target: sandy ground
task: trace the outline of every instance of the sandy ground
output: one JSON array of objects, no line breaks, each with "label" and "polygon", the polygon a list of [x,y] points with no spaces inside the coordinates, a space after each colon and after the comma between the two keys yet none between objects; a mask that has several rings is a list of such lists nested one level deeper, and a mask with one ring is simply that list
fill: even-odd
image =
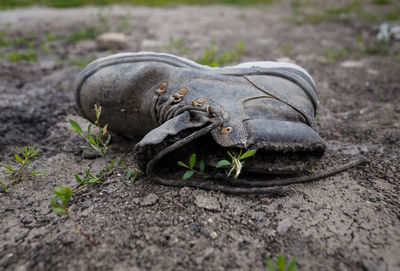
[{"label": "sandy ground", "polygon": [[[106,17],[112,30],[117,31],[119,24],[129,39],[129,48],[123,51],[163,51],[188,57],[187,47],[192,58],[198,58],[212,40],[220,48],[231,48],[242,39],[245,44],[245,52],[238,61],[285,59],[303,66],[311,73],[317,83],[320,102],[318,127],[329,147],[325,158],[334,166],[343,163],[343,159],[364,156],[371,160],[367,166],[356,168],[319,182],[284,187],[279,195],[241,196],[184,188],[180,189],[160,186],[143,176],[133,185],[117,175],[112,176],[106,183],[93,186],[75,195],[69,208],[79,223],[100,245],[93,247],[81,236],[71,232],[73,226],[70,220],[52,214],[48,203],[55,185],[77,186],[73,174],[101,167],[101,159],[87,159],[79,148],[82,141],[69,127],[68,119],[86,123],[76,112],[71,85],[80,68],[70,65],[72,59],[86,59],[108,55],[110,51],[98,51],[94,40],[71,43],[59,38],[50,44],[51,53],[39,53],[38,62],[16,64],[0,59],[0,165],[13,164],[14,146],[37,144],[41,151],[32,166],[49,171],[47,176],[21,182],[11,187],[8,194],[0,194],[0,270],[266,270],[265,261],[267,257],[274,258],[280,253],[297,259],[297,270],[400,270],[400,226],[399,176],[400,170],[400,64],[393,55],[364,55],[358,59],[352,54],[339,58],[333,63],[324,63],[325,49],[330,48],[351,48],[357,45],[356,36],[360,35],[367,42],[375,41],[378,25],[362,20],[295,25],[284,18],[292,13],[286,4],[254,7],[227,7],[223,6],[160,8],[130,7],[122,6],[58,10],[43,8],[32,8],[0,12],[0,27],[10,23],[9,33],[13,37],[36,34],[35,46],[45,39],[45,32],[61,36],[70,34],[87,25],[98,23],[100,17]],[[114,135],[110,153],[111,157],[126,157],[127,164],[133,164],[131,152],[136,140]],[[171,46],[170,37],[182,40],[182,46]],[[391,48],[399,49],[399,44],[394,42]],[[8,48],[0,48],[1,54],[6,53]]]}]

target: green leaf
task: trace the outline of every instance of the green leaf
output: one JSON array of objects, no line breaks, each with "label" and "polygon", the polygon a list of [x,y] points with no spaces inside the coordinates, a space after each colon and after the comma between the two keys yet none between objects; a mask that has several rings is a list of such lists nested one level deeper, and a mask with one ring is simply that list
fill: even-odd
[{"label": "green leaf", "polygon": [[105,145],[108,145],[111,139],[111,135],[109,134],[107,137],[106,142],[105,140]]},{"label": "green leaf", "polygon": [[24,163],[20,156],[18,154],[14,154],[15,159],[21,164],[23,164]]},{"label": "green leaf", "polygon": [[70,120],[71,128],[79,134],[84,137],[84,134],[80,126],[79,125],[79,124],[72,120]]},{"label": "green leaf", "polygon": [[52,210],[53,212],[59,215],[63,215],[68,216],[68,214],[64,208],[60,207],[53,207]]},{"label": "green leaf", "polygon": [[242,160],[252,156],[255,155],[256,151],[257,150],[251,150],[247,151],[242,155],[239,157],[239,160]]},{"label": "green leaf", "polygon": [[131,178],[133,171],[130,169],[129,169],[126,175],[126,180],[129,180]]},{"label": "green leaf", "polygon": [[13,168],[12,167],[8,165],[9,166],[5,166],[5,168],[9,170],[11,173],[13,170]]},{"label": "green leaf", "polygon": [[74,176],[77,181],[78,182],[82,184],[85,184],[85,182],[80,178],[78,174],[74,174]]},{"label": "green leaf", "polygon": [[31,158],[35,156],[39,153],[39,149],[38,151],[36,151],[29,156],[29,158]]},{"label": "green leaf", "polygon": [[216,168],[227,167],[227,166],[231,166],[231,163],[229,161],[225,160],[221,160],[216,164]]},{"label": "green leaf", "polygon": [[287,271],[294,271],[296,264],[296,258],[294,257],[291,261],[288,267],[287,266]]},{"label": "green leaf", "polygon": [[88,138],[91,144],[92,144],[97,147],[98,145],[94,138],[90,135],[89,134]]},{"label": "green leaf", "polygon": [[[21,153],[23,155],[26,153],[23,151],[18,147],[16,147],[17,151]],[[25,147],[24,147],[25,149],[27,148]]]},{"label": "green leaf", "polygon": [[121,166],[123,162],[123,159],[122,156],[118,162],[118,166]]},{"label": "green leaf", "polygon": [[91,180],[90,178],[88,182],[91,184],[100,182],[101,178],[91,178]]},{"label": "green leaf", "polygon": [[276,271],[276,270],[271,260],[269,259],[267,259],[266,262],[267,268],[268,266],[269,271]]},{"label": "green leaf", "polygon": [[58,200],[60,200],[60,196],[58,195],[54,196],[54,197],[50,199],[50,205],[53,207],[60,207],[60,204],[58,204]]},{"label": "green leaf", "polygon": [[199,170],[202,172],[204,172],[205,167],[205,163],[204,160],[201,160],[199,164]]},{"label": "green leaf", "polygon": [[92,148],[88,146],[82,145],[84,146],[80,146],[80,148],[85,149],[93,150],[92,149]]},{"label": "green leaf", "polygon": [[92,124],[89,124],[87,130],[87,136],[89,137],[91,130]]},{"label": "green leaf", "polygon": [[194,173],[193,171],[188,171],[184,174],[183,179],[187,179],[191,178]]},{"label": "green leaf", "polygon": [[92,178],[95,178],[94,175],[91,174],[88,170],[84,170],[87,175],[88,176]]},{"label": "green leaf", "polygon": [[189,161],[190,168],[193,168],[196,162],[196,155],[197,154],[193,153],[190,158]]},{"label": "green leaf", "polygon": [[4,183],[0,181],[0,186],[1,184],[2,188],[0,191],[1,192],[9,193],[8,192],[8,191],[7,187]]},{"label": "green leaf", "polygon": [[72,195],[72,189],[68,187],[61,186],[57,186],[52,192],[57,195],[59,196],[59,200],[62,202],[63,206],[67,206],[68,204],[68,202]]},{"label": "green leaf", "polygon": [[178,161],[177,164],[180,166],[187,168],[189,168],[189,166],[188,166],[184,163],[182,161]]},{"label": "green leaf", "polygon": [[283,257],[280,253],[277,258],[276,265],[276,266],[279,271],[285,271],[285,257]]},{"label": "green leaf", "polygon": [[132,183],[135,183],[136,179],[137,179],[141,172],[141,170],[137,168],[135,169],[136,171],[134,177],[132,179]]}]

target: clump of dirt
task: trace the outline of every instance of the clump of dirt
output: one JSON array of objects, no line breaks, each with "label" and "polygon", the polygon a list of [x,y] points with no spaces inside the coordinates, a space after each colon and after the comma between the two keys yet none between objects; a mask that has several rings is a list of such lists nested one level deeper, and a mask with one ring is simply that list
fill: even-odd
[{"label": "clump of dirt", "polygon": [[[12,162],[14,146],[37,145],[41,151],[33,165],[49,171],[47,176],[24,181],[12,186],[8,194],[0,194],[0,269],[11,270],[148,270],[266,270],[265,259],[281,253],[297,259],[298,270],[396,270],[400,268],[398,253],[400,249],[400,209],[398,177],[400,173],[400,82],[398,78],[400,64],[392,54],[362,54],[359,59],[351,53],[332,57],[326,50],[353,48],[358,44],[355,38],[361,34],[364,43],[373,44],[378,27],[374,23],[360,19],[341,21],[333,20],[297,25],[290,21],[291,11],[285,3],[267,6],[249,7],[209,6],[201,7],[152,8],[123,6],[58,10],[38,7],[0,12],[0,27],[10,21],[8,38],[17,39],[30,33],[36,35],[32,43],[37,50],[37,61],[12,63],[9,59],[0,58],[0,167]],[[128,51],[163,51],[184,56],[199,57],[212,40],[220,48],[233,48],[240,39],[244,41],[244,53],[238,61],[271,60],[291,61],[303,66],[310,72],[318,86],[320,105],[317,118],[320,134],[327,141],[328,149],[321,168],[342,165],[346,160],[365,156],[371,163],[318,182],[281,187],[271,194],[239,196],[187,188],[174,188],[161,186],[144,177],[132,184],[116,174],[100,185],[91,186],[73,197],[70,210],[84,230],[101,244],[93,248],[83,237],[70,232],[73,226],[70,221],[52,214],[49,204],[52,189],[58,185],[77,186],[73,173],[82,173],[84,169],[101,169],[102,159],[86,159],[79,147],[83,142],[69,127],[69,118],[87,124],[76,112],[71,85],[85,61],[111,53],[97,50],[93,38],[70,42],[66,37],[98,20],[98,13],[107,17],[112,31],[124,31],[129,40]],[[113,134],[110,151],[111,159],[126,157],[126,163],[133,165],[132,148],[137,140]],[[22,51],[25,47],[0,47],[0,55],[13,51]],[[390,42],[391,53],[400,49],[400,43]],[[117,28],[123,18],[131,27]],[[47,44],[51,51],[42,49],[41,43]],[[50,40],[45,33],[58,37]]]}]

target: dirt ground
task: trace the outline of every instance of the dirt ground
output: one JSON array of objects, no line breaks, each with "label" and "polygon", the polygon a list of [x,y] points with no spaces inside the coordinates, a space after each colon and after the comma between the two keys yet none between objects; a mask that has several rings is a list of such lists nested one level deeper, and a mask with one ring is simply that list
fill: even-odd
[{"label": "dirt ground", "polygon": [[[322,181],[283,187],[280,194],[240,196],[185,188],[181,189],[161,186],[144,177],[132,184],[115,174],[106,183],[92,186],[74,196],[69,209],[79,223],[100,245],[94,247],[80,235],[71,232],[73,225],[69,219],[52,214],[49,204],[52,189],[58,185],[77,187],[73,174],[101,167],[101,159],[88,159],[79,147],[83,141],[69,127],[68,119],[86,123],[76,112],[72,90],[73,81],[80,69],[70,61],[100,57],[112,52],[97,50],[95,40],[85,40],[74,43],[59,38],[49,44],[52,53],[38,52],[38,61],[13,63],[6,59],[0,59],[0,167],[13,163],[14,147],[36,144],[41,151],[32,166],[49,171],[47,176],[21,182],[11,187],[8,194],[0,193],[0,270],[267,270],[265,258],[275,258],[280,253],[297,259],[297,270],[400,270],[400,209],[399,190],[400,158],[400,61],[392,54],[364,54],[359,57],[353,52],[331,59],[326,52],[327,48],[354,48],[360,45],[359,36],[366,44],[375,41],[379,25],[362,19],[301,24],[290,22],[291,10],[288,4],[248,7],[217,6],[158,8],[119,6],[100,8],[92,7],[60,10],[37,7],[0,12],[0,27],[8,25],[10,37],[36,35],[35,46],[45,39],[45,32],[64,37],[105,17],[114,32],[119,24],[129,39],[129,48],[121,51],[163,51],[197,59],[213,41],[218,48],[233,48],[238,41],[244,41],[244,53],[237,61],[270,60],[284,60],[294,62],[306,68],[317,83],[320,102],[318,113],[319,132],[329,145],[325,158],[331,166],[341,165],[344,159],[365,156],[371,162]],[[110,157],[126,157],[127,164],[133,164],[131,152],[136,140],[113,134]],[[400,49],[399,41],[389,44],[391,52]],[[0,54],[7,53],[8,48],[0,47]]]}]

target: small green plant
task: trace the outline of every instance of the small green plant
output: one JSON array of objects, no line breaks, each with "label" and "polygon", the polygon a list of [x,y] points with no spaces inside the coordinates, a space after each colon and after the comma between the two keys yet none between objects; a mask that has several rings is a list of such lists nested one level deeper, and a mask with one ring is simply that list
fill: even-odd
[{"label": "small green plant", "polygon": [[4,53],[4,58],[5,58],[13,62],[27,61],[28,62],[36,62],[37,60],[37,54],[34,48],[33,42],[29,42],[28,45],[28,49],[23,51],[12,51],[5,54]]},{"label": "small green plant", "polygon": [[102,112],[102,108],[96,104],[94,107],[95,117],[96,115],[95,125],[97,129],[97,133],[92,133],[92,124],[89,124],[85,134],[82,129],[78,123],[70,119],[71,128],[76,132],[86,141],[87,145],[80,146],[82,149],[86,149],[91,150],[96,152],[103,158],[104,164],[104,169],[100,170],[95,177],[89,170],[85,170],[85,176],[81,178],[78,174],[74,175],[77,182],[81,184],[81,189],[91,184],[98,183],[107,179],[111,175],[112,171],[118,168],[121,169],[128,170],[126,176],[127,180],[132,180],[133,183],[139,175],[141,171],[140,168],[130,169],[125,165],[123,163],[123,158],[120,159],[116,166],[114,160],[108,161],[107,157],[108,149],[108,145],[111,139],[111,135],[107,131],[108,124],[102,126],[100,123],[100,117]]},{"label": "small green plant", "polygon": [[227,152],[228,154],[231,158],[231,163],[227,160],[221,160],[216,164],[216,168],[225,168],[223,167],[229,168],[229,171],[227,171],[227,175],[229,178],[232,174],[235,179],[237,179],[240,174],[245,162],[243,160],[252,156],[256,154],[256,150],[249,150],[242,154],[242,150],[241,149],[238,155],[234,154],[236,153]]},{"label": "small green plant", "polygon": [[201,175],[205,178],[209,178],[211,176],[204,172],[205,168],[205,163],[203,159],[199,162],[198,169],[197,171],[194,167],[196,163],[196,154],[194,153],[190,156],[188,165],[181,161],[178,161],[177,164],[182,167],[189,169],[189,170],[184,173],[183,178],[184,179],[188,179],[192,177],[194,173]]},{"label": "small green plant", "polygon": [[291,57],[293,54],[293,44],[291,43],[283,43],[281,46],[281,50],[285,56]]},{"label": "small green plant", "polygon": [[207,65],[213,67],[215,67],[235,62],[244,52],[244,42],[240,40],[235,46],[234,50],[226,50],[221,53],[220,53],[215,44],[216,43],[212,43],[211,42],[210,47],[204,49],[204,52],[202,56],[198,60],[197,58],[197,62],[203,65]]},{"label": "small green plant", "polygon": [[130,19],[131,15],[131,13],[126,13],[125,15],[120,18],[118,23],[117,30],[120,32],[127,33],[131,30],[132,26]]},{"label": "small green plant", "polygon": [[325,54],[326,60],[330,63],[334,63],[340,58],[346,57],[348,53],[346,49],[338,49],[332,46],[333,47],[330,47],[325,50]]},{"label": "small green plant", "polygon": [[56,186],[52,192],[52,193],[56,195],[50,200],[50,205],[52,208],[52,210],[55,214],[63,216],[67,216],[72,221],[74,225],[74,229],[73,232],[78,233],[85,237],[93,246],[96,246],[97,244],[90,236],[81,229],[76,221],[69,211],[68,208],[68,204],[73,192],[71,188],[62,186]]},{"label": "small green plant", "polygon": [[[0,192],[8,193],[8,188],[15,183],[21,181],[27,177],[38,177],[46,175],[48,173],[45,171],[35,171],[28,168],[28,166],[31,162],[31,159],[36,156],[40,152],[37,150],[35,145],[31,147],[25,147],[21,149],[17,147],[16,148],[19,153],[14,154],[14,158],[19,165],[18,167],[14,168],[10,165],[5,166],[6,171],[1,172],[8,177],[6,178],[10,181],[7,185],[2,182],[0,182],[1,189]],[[22,159],[21,156],[19,156],[22,155]]]},{"label": "small green plant", "polygon": [[75,43],[82,40],[88,40],[97,38],[100,34],[104,32],[101,28],[93,26],[88,26],[88,27],[80,29],[69,36],[67,37],[67,41],[73,43]]},{"label": "small green plant", "polygon": [[188,55],[190,55],[190,49],[184,45],[185,41],[184,38],[175,38],[171,36],[169,38],[169,43],[165,45],[159,47],[159,49],[164,49],[175,50],[179,52],[179,54]]},{"label": "small green plant", "polygon": [[287,265],[286,257],[282,256],[284,255],[279,254],[277,258],[276,263],[274,264],[271,259],[267,258],[266,261],[266,265],[269,271],[294,271],[295,269],[296,264],[296,260],[294,257]]}]

